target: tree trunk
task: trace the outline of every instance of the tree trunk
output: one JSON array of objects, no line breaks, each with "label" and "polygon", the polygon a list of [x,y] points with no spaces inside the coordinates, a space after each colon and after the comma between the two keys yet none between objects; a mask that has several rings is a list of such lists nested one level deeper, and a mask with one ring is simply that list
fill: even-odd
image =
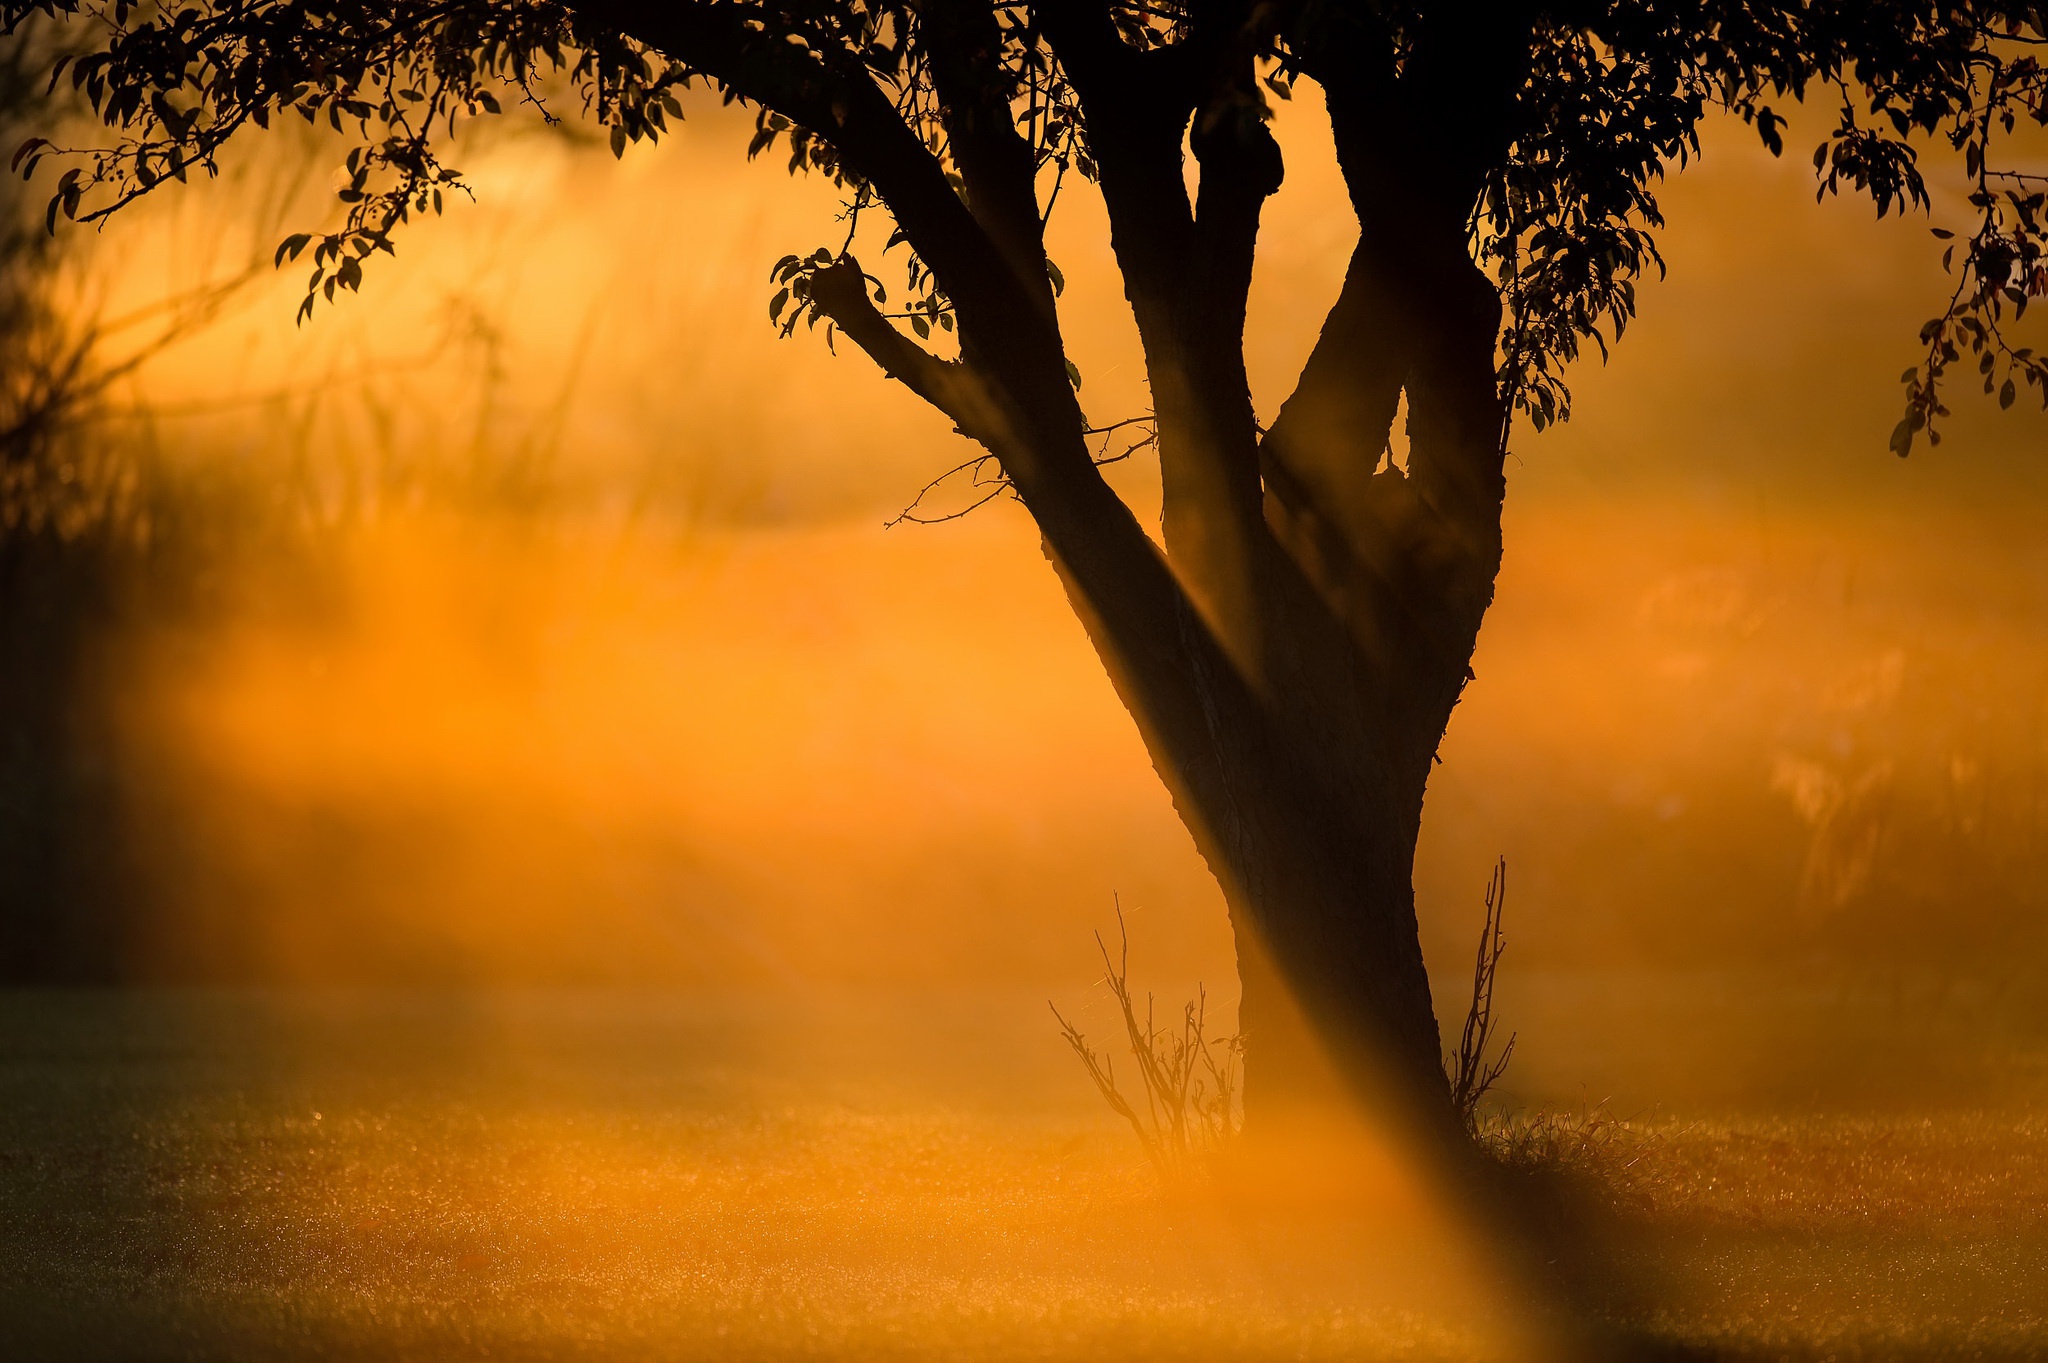
[{"label": "tree trunk", "polygon": [[[982,106],[976,70],[999,40],[981,19],[954,33],[956,51],[935,66],[966,195],[866,81],[844,91],[830,70],[752,92],[809,128],[826,127],[883,198],[954,307],[961,359],[941,362],[883,318],[850,256],[810,277],[812,306],[992,453],[1041,529],[1047,553],[1228,903],[1243,961],[1248,1093],[1256,1113],[1287,1105],[1324,1070],[1437,1134],[1454,1130],[1410,882],[1426,778],[1467,668],[1499,559],[1501,414],[1492,365],[1500,301],[1466,250],[1475,161],[1435,133],[1463,123],[1390,103],[1388,79],[1341,60],[1323,73],[1340,161],[1362,232],[1350,273],[1296,391],[1261,434],[1243,359],[1243,329],[1261,206],[1282,181],[1280,149],[1258,114],[1258,42],[1232,40],[1205,51],[1204,65],[1129,46],[1103,12],[1052,5],[1040,16],[1088,113],[1088,142],[1145,357],[1162,478],[1162,552],[1096,469],[1049,294],[1029,151],[1008,118]],[[1410,409],[1408,470],[1378,468],[1402,393]],[[735,43],[734,71],[752,81],[761,50],[720,29],[702,40]],[[1183,146],[1200,162],[1199,193],[1188,196]]]},{"label": "tree trunk", "polygon": [[1263,696],[1221,657],[1194,646],[1193,686],[1187,686],[1189,658],[1131,648],[1116,625],[1119,591],[1090,591],[1083,583],[1102,577],[1071,571],[1048,536],[1048,546],[1183,819],[1226,895],[1239,954],[1248,1113],[1255,1122],[1302,1101],[1328,1100],[1326,1076],[1335,1075],[1354,1096],[1402,1113],[1434,1138],[1453,1133],[1437,1025],[1419,941],[1412,888],[1412,866],[1426,775],[1470,654],[1458,654],[1434,686],[1412,681],[1395,694],[1433,693],[1444,698],[1438,707],[1385,706],[1385,695],[1354,696],[1342,707]]},{"label": "tree trunk", "polygon": [[[1246,1037],[1246,1103],[1254,1121],[1305,1103],[1327,1102],[1332,1076],[1378,1107],[1393,1107],[1432,1129],[1450,1114],[1438,1027],[1419,941],[1412,888],[1412,862],[1420,815],[1420,780],[1361,780],[1347,801],[1342,792],[1317,789],[1279,753],[1243,752],[1235,764],[1263,769],[1243,772],[1232,837],[1204,836],[1200,814],[1189,820],[1229,903],[1240,968],[1242,1028]],[[1355,772],[1385,777],[1385,749],[1351,754]]]},{"label": "tree trunk", "polygon": [[[1411,876],[1427,778],[1460,691],[1500,561],[1501,411],[1491,365],[1499,300],[1452,236],[1438,252],[1404,254],[1405,282],[1388,286],[1379,255],[1359,265],[1379,275],[1345,292],[1378,328],[1334,315],[1310,374],[1261,449],[1268,505],[1246,589],[1259,630],[1255,647],[1232,647],[1228,630],[1184,584],[1185,563],[1176,559],[1160,596],[1099,560],[1103,536],[1079,540],[1034,506],[1072,598],[1186,823],[1227,898],[1240,961],[1248,1116],[1256,1122],[1297,1102],[1328,1098],[1328,1077],[1436,1138],[1455,1134],[1438,1028],[1419,940]],[[1410,468],[1356,471],[1362,447],[1383,448],[1387,429],[1321,419],[1316,405],[1379,406],[1388,422],[1402,390],[1409,401]],[[1428,327],[1391,363],[1382,329],[1428,312]],[[1312,486],[1318,455],[1353,471],[1347,497]],[[1359,391],[1389,373],[1393,395]]]},{"label": "tree trunk", "polygon": [[1351,885],[1342,870],[1296,862],[1283,867],[1277,884],[1269,880],[1258,899],[1242,891],[1228,895],[1240,986],[1239,1026],[1246,1043],[1245,1104],[1254,1124],[1359,1095],[1432,1114],[1447,1103],[1436,1014],[1419,950],[1406,950],[1399,927],[1415,923],[1406,877],[1390,873],[1376,886]]}]

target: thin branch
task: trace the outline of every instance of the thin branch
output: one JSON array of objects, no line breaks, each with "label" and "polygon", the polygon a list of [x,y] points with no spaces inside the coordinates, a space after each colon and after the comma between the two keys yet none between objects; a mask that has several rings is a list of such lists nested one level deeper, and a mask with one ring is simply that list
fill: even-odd
[{"label": "thin branch", "polygon": [[893,327],[868,297],[867,277],[853,256],[845,255],[809,275],[809,300],[817,312],[830,320],[889,374],[952,419],[963,433],[989,446],[998,442],[1003,426],[978,377],[963,362],[940,360]]},{"label": "thin branch", "polygon": [[1103,981],[1116,1003],[1143,1092],[1143,1109],[1118,1089],[1109,1056],[1090,1047],[1082,1033],[1053,1007],[1064,1036],[1108,1105],[1131,1126],[1147,1156],[1165,1179],[1184,1178],[1234,1137],[1240,1126],[1238,1102],[1242,1041],[1238,1035],[1211,1039],[1206,1032],[1206,990],[1198,986],[1197,998],[1183,1006],[1178,1030],[1163,1029],[1157,1024],[1154,997],[1147,993],[1145,1015],[1140,1020],[1130,982],[1128,929],[1119,900],[1115,901],[1121,946],[1114,959],[1101,932],[1094,934],[1105,971]]},{"label": "thin branch", "polygon": [[1476,1131],[1478,1103],[1507,1069],[1518,1035],[1512,1033],[1496,1059],[1489,1063],[1485,1057],[1495,1030],[1493,995],[1505,943],[1502,927],[1506,889],[1506,865],[1504,857],[1498,859],[1485,893],[1485,916],[1475,956],[1472,996],[1455,1056],[1447,1061],[1453,1107],[1468,1131]]}]

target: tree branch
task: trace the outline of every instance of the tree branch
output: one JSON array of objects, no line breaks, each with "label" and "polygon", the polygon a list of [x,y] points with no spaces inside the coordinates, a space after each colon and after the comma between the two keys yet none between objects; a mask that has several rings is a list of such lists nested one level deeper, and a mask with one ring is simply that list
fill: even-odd
[{"label": "tree branch", "polygon": [[876,314],[859,289],[837,288],[828,315],[892,374],[935,404],[1000,457],[1028,505],[1109,492],[1089,455],[1056,324],[948,180],[944,166],[851,51],[792,43],[766,10],[740,0],[586,0],[590,13],[720,81],[733,93],[784,115],[829,142],[852,173],[872,186],[956,309],[965,368],[979,381],[967,389]]},{"label": "tree branch", "polygon": [[959,431],[994,451],[1008,443],[1006,425],[984,382],[966,364],[938,359],[890,324],[869,299],[865,274],[852,255],[845,255],[810,276],[810,299],[819,311],[875,361],[883,371],[953,420]]},{"label": "tree branch", "polygon": [[1377,271],[1374,255],[1362,244],[1353,254],[1341,289],[1298,380],[1261,442],[1260,455],[1268,492],[1278,498],[1291,518],[1310,517],[1341,539],[1354,540],[1371,531],[1364,515],[1368,485],[1386,449],[1408,363],[1407,328]]},{"label": "tree branch", "polygon": [[[1259,587],[1270,548],[1262,516],[1256,457],[1256,426],[1243,366],[1242,327],[1259,206],[1280,180],[1279,152],[1260,122],[1248,51],[1236,52],[1219,35],[1241,32],[1240,5],[1228,5],[1198,36],[1140,54],[1117,33],[1106,7],[1077,0],[1049,0],[1039,16],[1080,100],[1110,222],[1111,240],[1141,339],[1156,412],[1164,495],[1163,526],[1169,559],[1244,666],[1262,674]],[[1197,153],[1203,164],[1201,210],[1189,198],[1183,168],[1183,138],[1200,109]]]},{"label": "tree branch", "polygon": [[[1395,658],[1432,660],[1381,673],[1388,687],[1373,703],[1397,718],[1393,727],[1433,746],[1452,707],[1499,562],[1503,423],[1492,363],[1500,316],[1499,295],[1470,259],[1465,233],[1483,176],[1466,154],[1474,137],[1505,134],[1506,120],[1443,119],[1438,90],[1415,49],[1397,75],[1390,33],[1377,34],[1378,52],[1355,30],[1347,36],[1349,61],[1326,66],[1317,45],[1326,35],[1304,35],[1305,68],[1324,85],[1342,172],[1361,230],[1343,286],[1295,389],[1260,444],[1268,517],[1276,538],[1344,621],[1370,667]],[[1378,470],[1404,388],[1408,394],[1410,451],[1407,469]]]},{"label": "tree branch", "polygon": [[1142,56],[1126,44],[1117,31],[1105,0],[1043,0],[1034,11],[1047,38],[1084,105],[1128,83],[1138,72]]},{"label": "tree branch", "polygon": [[773,12],[736,0],[584,0],[582,12],[713,77],[738,96],[776,111],[829,141],[859,178],[873,184],[911,243],[963,314],[1005,312],[1022,300],[994,244],[947,180],[944,168],[854,57],[843,50],[792,44]]},{"label": "tree branch", "polygon": [[[1343,177],[1362,234],[1343,287],[1298,383],[1261,445],[1262,459],[1276,477],[1273,489],[1293,517],[1312,515],[1353,541],[1373,528],[1370,489],[1404,386],[1412,386],[1419,357],[1415,338],[1452,332],[1468,338],[1485,334],[1489,365],[1500,310],[1496,293],[1469,261],[1464,234],[1488,167],[1497,161],[1511,136],[1513,104],[1529,64],[1529,22],[1525,7],[1508,0],[1493,0],[1461,11],[1455,25],[1440,6],[1420,23],[1397,73],[1392,33],[1374,18],[1350,18],[1342,28],[1326,9],[1302,10],[1286,34],[1305,72],[1324,87]],[[1485,488],[1498,476],[1499,438],[1493,397],[1475,392],[1468,378],[1460,383],[1461,400],[1478,402],[1476,419],[1490,427],[1484,439],[1411,441],[1411,469],[1426,500],[1452,497],[1485,520]],[[1411,437],[1417,413],[1411,392]]]},{"label": "tree branch", "polygon": [[965,186],[967,203],[1041,311],[1050,319],[1055,305],[1043,249],[1043,224],[1036,200],[1036,159],[1032,148],[1018,130],[1008,97],[1011,80],[999,63],[1004,39],[991,9],[967,0],[918,0],[916,7],[933,80],[953,157]]}]

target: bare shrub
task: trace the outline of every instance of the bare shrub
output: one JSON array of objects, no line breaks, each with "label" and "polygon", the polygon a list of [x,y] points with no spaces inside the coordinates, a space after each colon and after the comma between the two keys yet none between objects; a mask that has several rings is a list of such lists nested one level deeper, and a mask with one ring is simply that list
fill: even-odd
[{"label": "bare shrub", "polygon": [[1476,953],[1472,995],[1455,1054],[1445,1057],[1445,1068],[1450,1081],[1453,1106],[1468,1133],[1479,1137],[1478,1107],[1481,1100],[1504,1073],[1512,1057],[1518,1034],[1512,1034],[1491,1063],[1485,1058],[1495,1030],[1493,998],[1499,964],[1506,946],[1502,926],[1506,889],[1505,857],[1498,858],[1485,893],[1485,916]]},{"label": "bare shrub", "polygon": [[1078,1028],[1049,1003],[1063,1034],[1106,1103],[1130,1124],[1143,1149],[1163,1178],[1176,1181],[1192,1175],[1235,1137],[1241,1126],[1240,1073],[1243,1047],[1241,1034],[1210,1038],[1206,1029],[1206,989],[1198,985],[1197,997],[1183,1006],[1177,1026],[1156,1024],[1153,997],[1148,991],[1141,1019],[1129,981],[1129,931],[1118,903],[1120,951],[1113,960],[1099,931],[1095,936],[1105,969],[1105,981],[1117,1003],[1140,1083],[1142,1105],[1120,1089],[1109,1050],[1095,1051]]}]

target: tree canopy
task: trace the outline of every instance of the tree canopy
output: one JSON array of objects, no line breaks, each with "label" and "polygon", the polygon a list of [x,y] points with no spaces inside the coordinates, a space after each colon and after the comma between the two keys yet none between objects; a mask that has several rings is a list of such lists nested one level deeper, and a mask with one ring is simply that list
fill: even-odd
[{"label": "tree canopy", "polygon": [[[82,150],[32,138],[13,157],[23,174],[62,161],[49,215],[93,221],[194,168],[212,172],[231,138],[291,114],[353,135],[337,230],[288,238],[279,263],[308,254],[314,267],[304,307],[360,285],[368,257],[393,248],[400,227],[465,189],[446,149],[461,121],[526,105],[548,118],[580,112],[609,127],[612,150],[659,137],[684,115],[676,93],[700,81],[758,112],[751,153],[786,152],[791,170],[819,172],[845,188],[851,212],[888,212],[907,251],[908,321],[921,340],[973,307],[997,258],[1030,289],[1061,284],[1038,244],[1063,176],[1104,174],[1094,126],[1101,117],[1149,119],[1190,132],[1197,155],[1227,127],[1276,184],[1282,170],[1262,126],[1299,78],[1323,84],[1335,109],[1365,117],[1443,193],[1507,305],[1498,353],[1501,390],[1538,428],[1570,412],[1562,370],[1590,342],[1604,354],[1635,313],[1638,283],[1660,265],[1657,181],[1696,154],[1709,111],[1733,110],[1779,153],[1787,120],[1772,104],[1825,98],[1839,117],[1812,153],[1821,193],[1865,192],[1880,213],[1932,205],[1918,155],[1925,144],[1962,153],[1972,217],[1936,230],[1956,291],[1925,329],[1893,448],[1902,454],[1945,413],[1939,381],[1967,355],[2004,406],[2027,384],[2048,400],[2048,363],[2005,333],[2045,286],[2042,176],[2003,151],[2018,126],[2048,123],[2040,49],[2048,40],[2048,6],[1993,0],[1560,0],[1407,0],[812,0],[784,4],[737,0],[207,0],[186,6],[118,0],[10,0],[0,9],[11,32],[38,13],[73,20],[73,45],[52,76],[77,88],[116,138]],[[820,320],[886,347],[928,399],[938,373],[874,331],[859,298],[824,279],[839,254],[827,249],[780,262],[773,315],[785,325]]]}]

